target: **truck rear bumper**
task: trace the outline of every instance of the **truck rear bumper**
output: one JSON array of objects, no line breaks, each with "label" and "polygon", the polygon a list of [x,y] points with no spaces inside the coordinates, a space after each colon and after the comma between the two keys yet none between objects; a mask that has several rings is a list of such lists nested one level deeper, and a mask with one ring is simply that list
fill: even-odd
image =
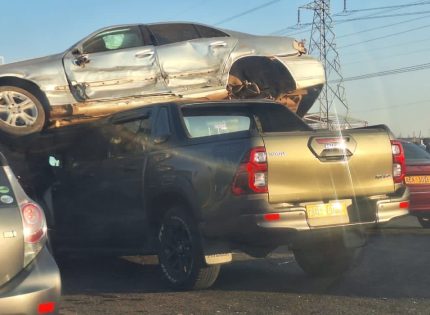
[{"label": "truck rear bumper", "polygon": [[[288,244],[289,240],[298,236],[308,234],[331,234],[351,230],[363,230],[367,228],[374,228],[393,219],[409,214],[409,189],[404,189],[400,194],[389,198],[374,200],[366,211],[374,214],[360,217],[357,214],[351,215],[348,223],[339,223],[324,225],[312,225],[308,219],[305,206],[285,209],[267,209],[263,213],[253,214],[244,214],[234,218],[230,218],[228,222],[212,224],[203,224],[201,227],[204,235],[210,238],[221,238],[225,240],[235,240],[239,242],[254,243],[260,243],[271,244],[274,240],[275,242],[282,241],[278,244]],[[304,233],[307,231],[312,231],[316,233]]]}]

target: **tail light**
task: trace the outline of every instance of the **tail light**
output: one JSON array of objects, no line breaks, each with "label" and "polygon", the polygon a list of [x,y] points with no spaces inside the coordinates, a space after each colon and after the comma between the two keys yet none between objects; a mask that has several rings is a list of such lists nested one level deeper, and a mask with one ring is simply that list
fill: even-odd
[{"label": "tail light", "polygon": [[267,169],[268,170],[267,160],[267,156],[266,152],[265,147],[256,147],[251,149],[249,153],[241,163],[234,177],[232,186],[232,190],[233,194],[237,195],[259,193],[268,193]]},{"label": "tail light", "polygon": [[36,256],[44,246],[47,232],[46,222],[44,214],[42,209],[36,203],[30,202],[22,202],[20,206],[23,224],[24,248],[24,266],[28,265]]},{"label": "tail light", "polygon": [[391,140],[391,144],[393,160],[393,178],[395,183],[399,183],[403,182],[405,175],[405,157],[403,148],[401,142],[396,140]]}]

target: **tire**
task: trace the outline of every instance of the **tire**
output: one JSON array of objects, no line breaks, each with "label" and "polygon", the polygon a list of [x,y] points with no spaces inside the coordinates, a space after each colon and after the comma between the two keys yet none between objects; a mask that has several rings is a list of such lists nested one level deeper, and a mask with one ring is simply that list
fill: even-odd
[{"label": "tire", "polygon": [[343,243],[342,238],[330,241],[326,241],[323,243],[318,243],[301,248],[293,249],[293,251],[297,264],[308,274],[316,277],[335,276],[339,276],[349,269],[361,248],[346,248]]},{"label": "tire", "polygon": [[158,237],[160,243],[159,260],[163,275],[173,289],[181,290],[204,289],[209,288],[215,281],[218,276],[220,269],[220,265],[211,265],[209,266],[205,264],[202,249],[200,236],[194,221],[182,208],[174,207],[167,212],[161,224]]},{"label": "tire", "polygon": [[418,217],[418,220],[422,227],[427,229],[430,228],[430,218],[428,217]]},{"label": "tire", "polygon": [[45,125],[46,117],[45,109],[40,100],[33,94],[27,90],[13,86],[2,86],[0,89],[0,130],[9,135],[18,136],[22,136],[41,131]]}]

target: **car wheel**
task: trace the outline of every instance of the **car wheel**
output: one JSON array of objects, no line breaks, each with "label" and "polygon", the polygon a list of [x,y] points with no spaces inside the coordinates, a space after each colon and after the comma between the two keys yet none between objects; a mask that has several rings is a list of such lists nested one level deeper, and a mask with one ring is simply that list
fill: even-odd
[{"label": "car wheel", "polygon": [[13,86],[4,86],[0,88],[0,130],[10,135],[19,136],[25,135],[40,131],[43,129],[45,123],[46,115],[44,107],[38,98],[27,90]]},{"label": "car wheel", "polygon": [[418,220],[422,227],[425,228],[430,228],[430,218],[428,217],[418,217]]},{"label": "car wheel", "polygon": [[182,208],[172,208],[166,214],[161,224],[158,237],[160,242],[159,259],[160,265],[164,276],[172,287],[176,289],[186,290],[191,289],[204,289],[210,287],[215,281],[219,273],[220,265],[213,265],[209,266],[205,264],[201,246],[201,241],[197,227],[192,217],[187,214]]},{"label": "car wheel", "polygon": [[346,248],[343,243],[342,239],[333,241],[329,241],[322,243],[317,243],[314,245],[309,245],[302,248],[293,249],[294,256],[299,266],[308,274],[312,276],[333,276],[340,275],[350,268],[355,258],[358,254],[361,248]]}]

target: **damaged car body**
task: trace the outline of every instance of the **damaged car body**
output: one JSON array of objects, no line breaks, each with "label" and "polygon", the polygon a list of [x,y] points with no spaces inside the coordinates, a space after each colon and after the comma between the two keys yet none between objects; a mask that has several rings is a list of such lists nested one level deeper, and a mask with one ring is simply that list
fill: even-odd
[{"label": "damaged car body", "polygon": [[214,100],[237,98],[267,98],[283,103],[300,116],[305,115],[316,99],[325,81],[324,69],[319,61],[307,55],[303,44],[289,37],[258,36],[191,23],[158,23],[114,26],[105,28],[92,33],[64,52],[49,56],[0,66],[0,130],[10,135],[24,135],[40,131],[47,127],[57,127],[94,118],[125,109],[146,104],[191,98]]}]

